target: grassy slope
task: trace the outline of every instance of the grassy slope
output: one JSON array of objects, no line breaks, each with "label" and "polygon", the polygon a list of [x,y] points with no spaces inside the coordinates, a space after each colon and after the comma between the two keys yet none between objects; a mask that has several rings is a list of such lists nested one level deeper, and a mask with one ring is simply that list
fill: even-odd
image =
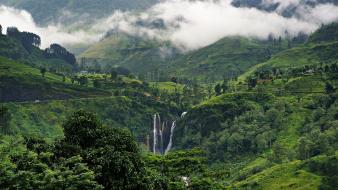
[{"label": "grassy slope", "polygon": [[274,56],[269,60],[265,62],[258,64],[251,68],[245,73],[239,77],[239,81],[244,81],[247,77],[251,75],[256,71],[262,69],[273,68],[277,68],[284,69],[302,67],[308,65],[313,65],[328,64],[335,63],[338,59],[337,48],[338,50],[338,42],[326,42],[319,44],[308,44],[298,47],[297,47],[281,52]]},{"label": "grassy slope", "polygon": [[180,77],[189,78],[216,80],[222,79],[225,74],[237,74],[242,73],[252,66],[261,62],[265,61],[273,54],[286,48],[286,44],[284,40],[281,45],[273,45],[266,42],[262,42],[239,37],[230,37],[222,39],[217,42],[206,47],[186,54],[178,57],[174,49],[174,57],[167,59],[162,58],[160,48],[170,48],[169,44],[149,40],[145,40],[120,34],[114,34],[91,47],[83,53],[80,57],[93,58],[98,58],[100,62],[107,64],[113,64],[126,67],[137,73],[144,73],[151,72],[156,68],[165,73],[172,75],[176,75]]},{"label": "grassy slope", "polygon": [[265,61],[273,54],[286,47],[285,46],[284,41],[281,46],[273,46],[266,43],[239,37],[227,37],[211,45],[187,54],[183,56],[174,62],[172,69],[173,72],[183,77],[191,77],[215,79],[220,79],[225,75],[229,75],[232,73],[237,75],[244,72],[254,65]]},{"label": "grassy slope", "polygon": [[1,66],[0,75],[0,85],[1,89],[0,94],[0,101],[24,101],[56,99],[63,99],[85,97],[105,96],[109,96],[110,94],[103,91],[91,88],[87,88],[69,84],[62,82],[62,77],[57,75],[46,72],[45,78],[41,76],[40,70],[21,63],[4,58],[0,56],[0,68]]},{"label": "grassy slope", "polygon": [[161,91],[167,92],[169,93],[173,93],[177,90],[178,92],[182,92],[184,87],[182,84],[176,84],[172,82],[153,82],[149,84],[155,88],[157,88]]},{"label": "grassy slope", "polygon": [[129,36],[125,34],[113,34],[112,36],[108,37],[97,43],[85,51],[80,57],[89,58],[89,64],[91,59],[98,59],[100,63],[111,65],[116,65],[125,67],[136,73],[145,73],[152,72],[167,60],[161,57],[160,47],[166,47],[169,45],[162,42],[158,42],[154,40],[146,40],[136,37]]},{"label": "grassy slope", "polygon": [[[289,92],[296,91],[309,92],[305,94],[298,94],[288,93],[278,97],[292,104],[293,112],[285,119],[283,124],[284,128],[280,133],[276,141],[286,149],[294,149],[300,136],[297,129],[303,125],[305,117],[311,115],[311,111],[305,107],[307,103],[312,100],[315,95],[310,92],[324,92],[325,80],[331,80],[331,84],[338,85],[332,76],[310,75],[304,75],[291,78],[286,82],[278,79],[271,83],[260,85],[264,90],[272,92],[282,88]],[[311,43],[284,51],[278,54],[268,61],[257,65],[251,68],[245,73],[239,77],[239,82],[244,82],[246,78],[258,70],[265,69],[278,68],[282,69],[303,67],[307,65],[316,65],[336,63],[338,59],[336,51],[337,51],[338,43],[332,40],[321,40],[326,38],[321,37],[327,33],[320,31],[314,34],[310,39]],[[290,163],[279,164],[268,168],[243,180],[233,184],[233,189],[245,189],[249,188],[254,189],[316,189],[322,184],[321,176],[310,172],[301,167],[302,163],[301,161],[288,162]],[[255,167],[264,166],[266,160],[259,156],[258,158],[249,163],[243,168],[241,172],[248,171]],[[329,35],[330,39],[335,37]],[[299,102],[298,97],[301,97]]]},{"label": "grassy slope", "polygon": [[302,190],[317,190],[321,182],[321,177],[312,173],[306,171],[300,168],[299,166],[301,162],[299,161],[294,161],[294,162],[278,165],[272,167],[265,170],[264,171],[252,176],[245,180],[235,184],[236,189],[247,189],[249,185],[253,189],[260,189],[279,190],[283,189]]}]

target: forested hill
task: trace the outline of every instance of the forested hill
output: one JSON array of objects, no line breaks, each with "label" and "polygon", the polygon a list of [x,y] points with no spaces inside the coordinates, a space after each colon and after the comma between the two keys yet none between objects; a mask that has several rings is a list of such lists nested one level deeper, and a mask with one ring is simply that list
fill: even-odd
[{"label": "forested hill", "polygon": [[49,48],[43,49],[45,50],[40,49],[41,40],[40,36],[33,33],[24,31],[20,31],[15,27],[9,27],[6,29],[6,35],[2,35],[2,28],[0,24],[1,31],[0,34],[0,56],[6,57],[15,60],[21,61],[27,64],[37,68],[43,68],[47,69],[51,71],[60,72],[69,72],[77,67],[76,60],[75,56],[62,46],[58,44],[51,44]]},{"label": "forested hill", "polygon": [[[0,0],[0,4],[11,6],[22,9],[26,10],[31,13],[34,19],[40,24],[45,24],[49,22],[63,21],[64,22],[68,20],[79,21],[79,18],[85,18],[89,19],[98,18],[112,14],[116,10],[139,10],[144,9],[158,2],[158,0],[89,0],[91,1],[75,0],[70,1],[68,0],[7,0]],[[67,17],[66,15],[70,13],[71,16]]]}]

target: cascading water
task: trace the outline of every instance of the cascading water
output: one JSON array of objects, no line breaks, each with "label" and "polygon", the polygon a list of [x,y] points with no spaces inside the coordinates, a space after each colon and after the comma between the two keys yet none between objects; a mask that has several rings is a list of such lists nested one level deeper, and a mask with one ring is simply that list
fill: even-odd
[{"label": "cascading water", "polygon": [[[165,122],[161,123],[160,115],[157,112],[155,115],[154,113],[153,124],[153,147],[152,149],[153,153],[167,154],[171,149],[172,147],[173,138],[174,134],[174,131],[176,127],[176,121],[173,121],[169,130],[168,126],[169,126],[167,122]],[[181,118],[183,118],[187,113],[188,112],[184,112],[181,114]],[[164,151],[165,143],[166,142],[168,142],[168,144],[166,144],[166,147]],[[169,136],[169,140],[168,138]]]},{"label": "cascading water", "polygon": [[181,114],[181,118],[182,118],[189,112],[184,112]]},{"label": "cascading water", "polygon": [[176,122],[175,120],[172,124],[170,132],[170,139],[167,147],[165,151],[165,155],[166,154],[171,150],[172,145],[172,141],[175,127],[176,127]]},{"label": "cascading water", "polygon": [[157,114],[154,114],[153,121],[153,153],[156,153],[157,137]]}]

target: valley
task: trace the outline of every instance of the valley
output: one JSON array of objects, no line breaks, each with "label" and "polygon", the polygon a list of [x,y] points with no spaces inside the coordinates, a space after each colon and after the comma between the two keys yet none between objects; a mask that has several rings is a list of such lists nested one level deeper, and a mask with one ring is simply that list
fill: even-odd
[{"label": "valley", "polygon": [[[338,77],[338,22],[323,25],[313,33],[284,36],[271,35],[263,39],[237,35],[224,37],[204,47],[195,50],[183,51],[171,41],[132,35],[124,32],[110,32],[80,54],[74,54],[68,49],[57,43],[41,49],[41,39],[38,35],[12,27],[0,33],[0,189],[101,189],[132,190],[136,189],[157,190],[283,190],[333,190],[338,188],[338,104],[337,99]],[[50,13],[39,11],[45,2],[5,1],[0,0],[0,4],[9,5],[35,12],[32,16],[41,18],[40,14],[49,15],[37,21],[43,25],[58,15],[59,7],[80,13],[86,10],[97,17],[107,14],[112,7],[139,11],[151,6],[157,2],[146,0],[135,3],[119,1],[115,4],[87,2],[81,7],[78,1],[50,2],[56,5]],[[233,1],[237,7],[254,7],[274,11],[273,7],[260,7],[261,2]],[[102,8],[102,15],[95,12]]]}]

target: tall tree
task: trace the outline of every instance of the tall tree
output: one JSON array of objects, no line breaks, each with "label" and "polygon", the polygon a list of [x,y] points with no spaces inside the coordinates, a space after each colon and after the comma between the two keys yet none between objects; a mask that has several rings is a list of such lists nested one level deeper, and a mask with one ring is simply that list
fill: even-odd
[{"label": "tall tree", "polygon": [[148,189],[148,185],[152,183],[147,180],[145,170],[137,144],[130,133],[123,129],[107,127],[103,126],[94,114],[83,111],[78,111],[71,116],[63,125],[65,138],[64,141],[67,144],[78,147],[81,149],[80,153],[84,160],[93,171],[95,172],[97,181],[105,187],[105,189],[115,189],[120,190],[124,189],[129,190]]},{"label": "tall tree", "polygon": [[221,95],[222,91],[222,88],[220,84],[217,84],[214,89],[214,90],[216,94],[216,96],[217,96]]},{"label": "tall tree", "polygon": [[8,108],[3,106],[0,106],[0,133],[5,134],[9,134],[11,132],[10,129],[10,125],[11,115]]},{"label": "tall tree", "polygon": [[46,77],[45,76],[46,71],[47,71],[45,67],[41,67],[40,70],[40,74],[41,72],[42,77]]}]

